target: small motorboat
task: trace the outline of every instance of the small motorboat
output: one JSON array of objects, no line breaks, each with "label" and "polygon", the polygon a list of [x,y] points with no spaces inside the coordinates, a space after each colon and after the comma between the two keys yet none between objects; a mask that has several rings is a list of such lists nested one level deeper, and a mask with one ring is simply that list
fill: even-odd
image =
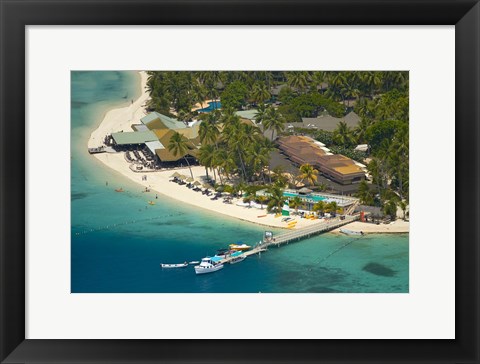
[{"label": "small motorboat", "polygon": [[346,229],[340,228],[340,232],[346,234],[346,235],[350,235],[363,236],[364,235],[363,231],[354,231]]},{"label": "small motorboat", "polygon": [[188,263],[186,262],[178,264],[161,264],[161,267],[164,268],[183,268],[188,266]]},{"label": "small motorboat", "polygon": [[247,257],[240,251],[234,252],[231,256],[232,259],[228,262],[231,264],[235,264],[240,262],[244,260]]},{"label": "small motorboat", "polygon": [[124,192],[123,188],[117,188],[116,190],[115,188],[115,192]]},{"label": "small motorboat", "polygon": [[221,258],[211,257],[213,258],[207,257],[206,257],[202,259],[200,264],[194,267],[196,274],[202,274],[211,273],[219,270],[223,268],[224,266],[221,262],[220,264]]},{"label": "small motorboat", "polygon": [[249,246],[243,243],[244,244],[240,244],[236,243],[238,244],[230,244],[229,246],[231,250],[240,251],[246,251],[252,248]]},{"label": "small motorboat", "polygon": [[217,251],[215,255],[217,257],[225,258],[230,253],[230,249],[221,249],[217,250]]},{"label": "small motorboat", "polygon": [[201,262],[199,261],[190,261],[189,264],[191,265],[198,264]]}]

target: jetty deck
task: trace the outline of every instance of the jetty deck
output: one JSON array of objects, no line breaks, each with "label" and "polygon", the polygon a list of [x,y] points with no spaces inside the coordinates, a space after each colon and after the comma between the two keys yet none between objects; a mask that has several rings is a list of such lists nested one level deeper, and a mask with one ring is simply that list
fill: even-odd
[{"label": "jetty deck", "polygon": [[[275,246],[280,247],[278,246],[303,239],[329,231],[333,230],[339,227],[343,226],[359,219],[360,215],[347,215],[343,220],[339,218],[320,222],[311,226],[306,227],[299,229],[293,230],[277,235],[270,241],[265,242],[248,251],[244,252],[244,256],[248,256],[260,253],[268,250],[268,247]],[[220,262],[223,263],[228,263],[233,257],[227,257]]]}]

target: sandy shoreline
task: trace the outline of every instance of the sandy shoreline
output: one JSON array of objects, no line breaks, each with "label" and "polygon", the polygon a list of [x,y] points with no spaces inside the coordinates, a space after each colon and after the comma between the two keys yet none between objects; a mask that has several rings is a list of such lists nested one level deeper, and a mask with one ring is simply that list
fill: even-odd
[{"label": "sandy shoreline", "polygon": [[[189,176],[190,172],[187,168],[144,173],[133,172],[124,158],[124,153],[103,153],[91,155],[106,165],[141,186],[138,190],[144,190],[146,186],[152,191],[148,196],[149,200],[156,204],[162,204],[161,195],[165,195],[182,202],[224,215],[262,225],[280,228],[286,228],[286,223],[281,221],[281,217],[276,217],[272,214],[267,214],[266,207],[262,209],[251,207],[236,206],[238,199],[234,199],[232,204],[225,204],[222,199],[213,201],[207,196],[170,181],[170,176],[175,172]],[[141,81],[141,96],[128,106],[113,109],[108,111],[97,129],[92,132],[88,141],[89,148],[102,146],[105,135],[118,131],[133,131],[130,125],[140,123],[140,119],[146,115],[143,107],[149,98],[148,92],[146,91],[147,73],[142,71],[140,75]],[[378,225],[355,222],[348,225],[350,229],[355,230],[359,229],[365,232],[408,232],[408,224],[397,231],[397,223],[390,225]],[[318,224],[321,220],[302,219],[298,217],[292,216],[297,222],[297,228]],[[200,166],[196,166],[191,168],[195,179],[201,182],[206,175],[205,168]],[[142,180],[142,176],[147,176],[147,180]],[[111,186],[115,189],[123,186]],[[160,195],[158,199],[154,198],[156,194]],[[208,106],[207,101],[203,104]]]},{"label": "sandy shoreline", "polygon": [[130,125],[141,123],[140,119],[146,115],[143,105],[150,98],[146,88],[148,76],[146,72],[143,71],[139,72],[141,80],[141,96],[128,106],[112,109],[105,114],[104,118],[96,130],[91,133],[88,143],[88,148],[97,147],[103,145],[103,140],[106,135],[115,132],[122,131],[129,132],[133,131]]},{"label": "sandy shoreline", "polygon": [[[402,233],[409,233],[409,222],[407,222],[399,219],[389,224],[380,224],[378,225],[370,223],[364,223],[357,221],[351,223],[345,226],[347,229],[360,232],[361,231],[366,234],[379,234]],[[336,229],[331,232],[341,234],[340,229]]]}]

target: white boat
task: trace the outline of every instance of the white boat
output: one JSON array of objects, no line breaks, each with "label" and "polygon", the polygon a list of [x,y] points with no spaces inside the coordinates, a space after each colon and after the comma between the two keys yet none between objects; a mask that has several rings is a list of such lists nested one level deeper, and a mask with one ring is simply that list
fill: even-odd
[{"label": "white boat", "polygon": [[201,262],[199,261],[190,261],[189,264],[191,265],[198,264]]},{"label": "white boat", "polygon": [[216,259],[208,257],[206,257],[202,259],[200,264],[194,267],[196,274],[204,274],[214,272],[219,270],[223,268],[225,266],[222,264],[218,262],[222,259]]},{"label": "white boat", "polygon": [[364,235],[363,231],[354,231],[346,229],[340,228],[340,232],[345,234],[348,235]]},{"label": "white boat", "polygon": [[240,252],[236,252],[230,255],[232,259],[230,260],[229,261],[230,264],[235,264],[240,262],[243,261],[246,257],[243,253],[243,252],[238,251]]},{"label": "white boat", "polygon": [[164,268],[183,268],[188,266],[188,263],[186,262],[178,264],[161,264],[161,267]]}]

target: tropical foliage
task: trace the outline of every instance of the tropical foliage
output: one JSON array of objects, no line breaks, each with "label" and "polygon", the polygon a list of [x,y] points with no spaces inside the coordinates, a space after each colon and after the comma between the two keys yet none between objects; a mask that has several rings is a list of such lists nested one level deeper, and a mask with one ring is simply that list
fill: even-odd
[{"label": "tropical foliage", "polygon": [[317,180],[317,177],[319,172],[311,165],[307,163],[308,164],[301,165],[299,169],[300,174],[299,175],[299,179],[308,183],[313,186]]},{"label": "tropical foliage", "polygon": [[190,164],[187,158],[187,154],[190,148],[189,144],[190,144],[189,140],[183,135],[177,132],[175,132],[172,136],[169,142],[168,146],[168,150],[176,156],[182,156],[186,162],[190,171],[191,176],[193,179],[193,175]]},{"label": "tropical foliage", "polygon": [[[290,182],[284,174],[271,172],[269,166],[269,157],[274,148],[275,135],[284,132],[286,123],[301,121],[301,117],[316,117],[322,114],[342,118],[353,109],[362,119],[355,128],[351,128],[345,123],[340,123],[334,132],[295,129],[295,131],[308,133],[325,144],[335,153],[342,154],[368,165],[371,182],[360,185],[358,194],[364,204],[381,206],[386,214],[395,215],[397,207],[406,212],[409,195],[409,81],[408,72],[373,71],[351,72],[294,71],[290,72],[248,71],[163,72],[149,72],[147,86],[151,97],[147,104],[148,108],[167,115],[176,115],[183,120],[202,119],[199,135],[202,146],[199,155],[200,163],[222,183],[235,179],[246,183],[267,184],[278,181],[278,190]],[[188,144],[185,137],[175,134],[167,148],[176,155],[182,155],[188,164]],[[222,101],[222,110],[205,114],[196,114],[193,107],[209,99]],[[245,123],[234,112],[253,106],[257,107],[256,125]],[[312,167],[302,166],[300,174],[303,181],[311,185],[316,183],[317,172]],[[357,144],[369,144],[368,154],[353,151]],[[270,199],[267,204],[272,210],[277,206]]]}]

